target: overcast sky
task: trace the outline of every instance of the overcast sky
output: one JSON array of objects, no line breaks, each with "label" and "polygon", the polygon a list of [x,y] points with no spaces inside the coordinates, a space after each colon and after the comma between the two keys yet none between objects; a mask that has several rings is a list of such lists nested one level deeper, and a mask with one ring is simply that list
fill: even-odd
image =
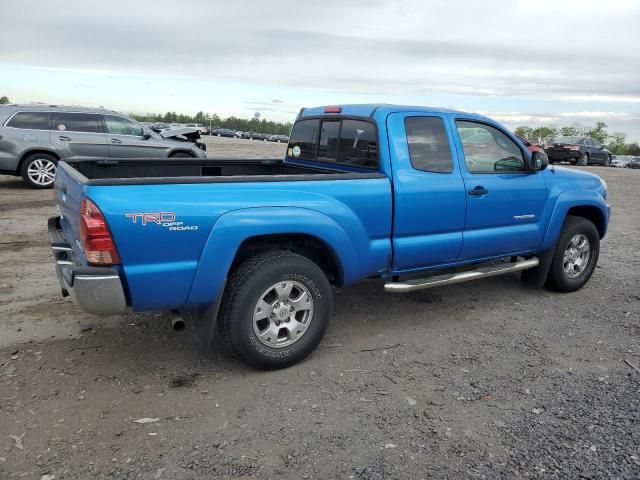
[{"label": "overcast sky", "polygon": [[487,114],[512,127],[520,125],[590,125],[602,119],[611,131],[625,132],[632,140],[640,140],[640,0],[525,0],[521,1],[483,0],[330,0],[122,1],[96,2],[84,0],[0,0],[0,94],[20,102],[38,101],[108,107],[133,112],[210,112],[247,117],[258,111],[267,119],[293,120],[301,106],[341,103],[398,103],[449,107]]}]

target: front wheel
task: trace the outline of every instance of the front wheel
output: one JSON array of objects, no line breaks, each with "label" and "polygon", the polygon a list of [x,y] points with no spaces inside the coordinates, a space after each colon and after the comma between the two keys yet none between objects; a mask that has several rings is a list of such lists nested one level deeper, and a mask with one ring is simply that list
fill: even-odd
[{"label": "front wheel", "polygon": [[612,160],[611,156],[607,156],[605,160],[604,165],[606,167],[610,167],[611,165],[611,160]]},{"label": "front wheel", "polygon": [[219,325],[226,343],[232,352],[249,365],[259,369],[269,370],[287,367],[302,360],[311,353],[323,338],[330,321],[332,309],[332,291],[325,273],[313,262],[302,256],[288,251],[272,251],[256,255],[243,263],[232,273],[223,297],[219,319]]},{"label": "front wheel", "polygon": [[580,289],[586,284],[592,275],[598,262],[600,237],[598,231],[592,222],[582,217],[568,216],[564,224],[559,238],[556,247],[547,279],[546,286],[551,289],[562,292],[572,292]]}]

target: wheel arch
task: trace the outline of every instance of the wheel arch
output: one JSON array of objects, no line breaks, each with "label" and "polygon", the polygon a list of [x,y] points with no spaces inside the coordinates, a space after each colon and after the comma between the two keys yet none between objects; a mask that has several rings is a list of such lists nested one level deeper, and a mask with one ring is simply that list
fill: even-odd
[{"label": "wheel arch", "polygon": [[605,236],[606,230],[605,218],[603,213],[600,208],[592,205],[573,206],[568,210],[566,216],[573,216],[582,217],[591,221],[596,227],[599,233],[601,239]]},{"label": "wheel arch", "polygon": [[174,157],[175,155],[180,154],[186,154],[193,158],[195,158],[195,156],[190,150],[186,150],[181,148],[176,148],[178,149],[171,150],[168,155],[168,158]]},{"label": "wheel arch", "polygon": [[360,259],[350,235],[334,220],[323,213],[299,207],[258,207],[231,211],[224,214],[216,221],[202,250],[186,306],[195,309],[205,308],[218,297],[222,288],[232,269],[253,253],[263,252],[271,248],[292,250],[316,262],[328,262],[318,265],[332,277],[332,283],[339,286],[353,281],[360,273]]},{"label": "wheel arch", "polygon": [[341,285],[344,277],[342,265],[334,249],[319,237],[305,233],[292,233],[280,234],[275,233],[271,234],[251,236],[243,241],[238,248],[228,273],[235,270],[245,260],[260,253],[271,250],[287,250],[303,256],[314,262],[322,269],[332,285]]},{"label": "wheel arch", "polygon": [[54,151],[49,149],[43,148],[34,148],[23,152],[17,165],[16,173],[20,173],[25,160],[30,156],[38,153],[50,155],[56,158],[59,162],[62,158]]},{"label": "wheel arch", "polygon": [[544,252],[553,246],[559,236],[566,218],[571,215],[585,218],[593,222],[599,233],[601,240],[606,234],[609,217],[609,210],[603,198],[596,191],[575,190],[565,192],[559,196],[551,216],[544,239],[539,250]]}]

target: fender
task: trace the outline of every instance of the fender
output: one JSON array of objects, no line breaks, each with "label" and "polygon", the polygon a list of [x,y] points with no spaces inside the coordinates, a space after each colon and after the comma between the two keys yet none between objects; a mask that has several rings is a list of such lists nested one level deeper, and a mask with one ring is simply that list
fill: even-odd
[{"label": "fender", "polygon": [[354,242],[359,241],[351,236],[335,221],[326,215],[317,211],[298,207],[257,207],[231,211],[221,216],[213,226],[202,252],[186,306],[190,309],[203,309],[218,297],[239,247],[247,239],[256,236],[274,234],[305,234],[316,237],[328,245],[334,252],[344,274],[343,283],[350,283],[356,280],[362,269],[360,256],[354,247]]},{"label": "fender", "polygon": [[605,234],[609,219],[609,209],[604,199],[598,191],[586,190],[572,190],[566,191],[558,196],[545,233],[543,241],[538,250],[544,252],[553,247],[560,233],[563,224],[569,210],[574,207],[596,207],[602,215],[603,221],[603,230],[602,237]]}]

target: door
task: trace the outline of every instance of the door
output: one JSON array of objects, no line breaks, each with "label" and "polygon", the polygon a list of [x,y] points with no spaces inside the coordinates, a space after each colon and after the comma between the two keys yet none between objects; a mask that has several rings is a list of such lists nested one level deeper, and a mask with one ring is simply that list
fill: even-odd
[{"label": "door", "polygon": [[51,130],[49,134],[50,142],[61,158],[108,158],[109,152],[106,138],[97,114],[62,112],[53,112],[52,117]]},{"label": "door", "polygon": [[103,115],[105,125],[107,133],[109,148],[109,154],[111,158],[145,158],[164,157],[167,155],[168,147],[161,146],[160,142],[152,134],[147,134],[142,126],[126,118],[115,115]]},{"label": "door", "polygon": [[602,144],[596,140],[589,137],[586,141],[589,148],[590,159],[591,159],[595,162],[600,163],[604,163],[606,158],[605,152],[604,152]]},{"label": "door", "polygon": [[543,213],[547,197],[546,183],[542,172],[527,172],[524,159],[527,154],[517,142],[496,126],[462,118],[454,119],[452,127],[457,131],[456,142],[458,146],[459,162],[465,184],[467,207],[463,238],[462,259],[469,260],[487,258],[534,251],[542,241],[545,225]]},{"label": "door", "polygon": [[395,158],[393,167],[394,211],[393,242],[393,269],[398,272],[416,270],[455,262],[461,254],[465,216],[466,198],[463,180],[452,150],[452,133],[444,117],[436,115],[426,116],[422,113],[395,113],[388,116],[387,125],[392,154]]}]

